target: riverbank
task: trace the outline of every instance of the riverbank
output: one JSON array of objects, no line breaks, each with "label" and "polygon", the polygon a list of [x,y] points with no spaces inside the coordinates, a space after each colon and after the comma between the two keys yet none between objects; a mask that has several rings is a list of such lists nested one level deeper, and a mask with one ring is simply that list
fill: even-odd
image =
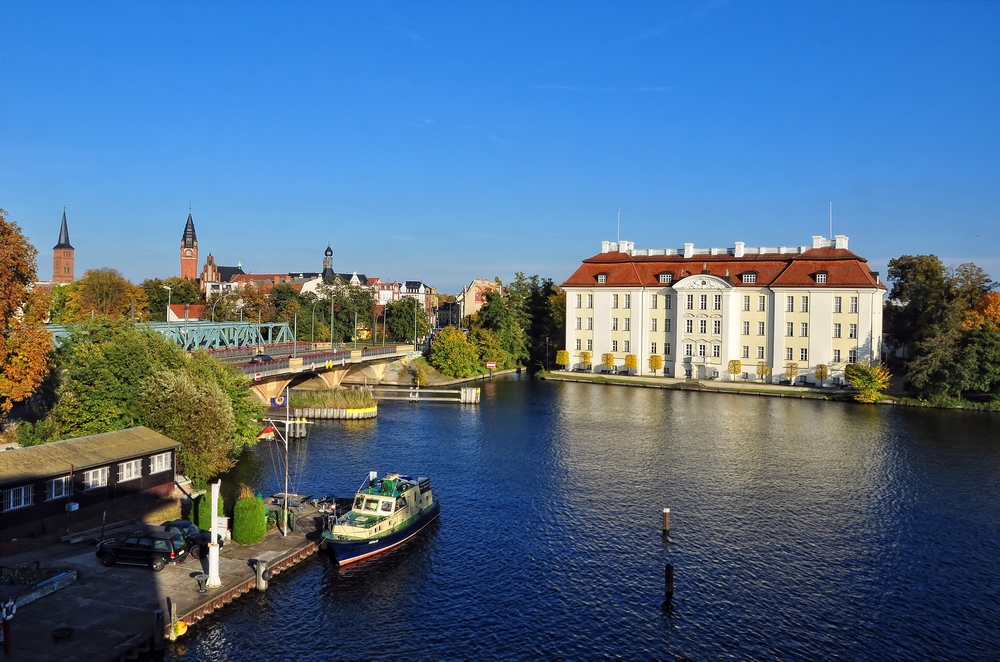
[{"label": "riverbank", "polygon": [[[12,654],[3,659],[45,662],[98,662],[130,659],[155,647],[154,611],[161,608],[165,617],[165,639],[170,629],[169,617],[171,606],[178,620],[190,627],[207,615],[254,589],[257,577],[251,560],[263,559],[274,576],[316,553],[321,521],[316,509],[303,504],[297,515],[297,528],[286,537],[274,528],[260,544],[243,546],[228,540],[220,551],[219,572],[222,586],[200,593],[196,575],[208,572],[207,556],[197,560],[190,558],[180,565],[168,566],[158,573],[147,568],[116,565],[106,569],[98,560],[91,545],[59,545],[20,555],[17,561],[76,573],[77,581],[19,608],[12,624]],[[68,627],[69,635],[57,639],[55,632],[60,629],[64,636]]]}]

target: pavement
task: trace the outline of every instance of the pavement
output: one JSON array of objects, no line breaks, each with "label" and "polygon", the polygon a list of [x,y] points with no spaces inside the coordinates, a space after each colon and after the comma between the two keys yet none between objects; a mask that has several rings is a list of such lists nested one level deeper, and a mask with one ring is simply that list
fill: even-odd
[{"label": "pavement", "polygon": [[[40,567],[77,571],[77,581],[64,588],[20,607],[11,623],[12,654],[1,658],[5,661],[60,662],[111,662],[147,649],[152,641],[155,609],[163,609],[167,615],[167,597],[172,600],[179,615],[190,614],[227,595],[256,576],[248,560],[262,557],[277,560],[313,547],[312,542],[319,536],[315,509],[303,506],[297,532],[284,537],[274,528],[260,544],[244,546],[228,540],[220,551],[219,571],[222,587],[199,593],[195,575],[208,571],[207,553],[199,560],[189,558],[182,564],[168,566],[158,573],[143,567],[117,565],[105,568],[97,558],[94,546],[87,544],[71,545],[63,543],[4,558],[3,565],[39,562]],[[72,627],[72,636],[55,642],[53,630]]]}]

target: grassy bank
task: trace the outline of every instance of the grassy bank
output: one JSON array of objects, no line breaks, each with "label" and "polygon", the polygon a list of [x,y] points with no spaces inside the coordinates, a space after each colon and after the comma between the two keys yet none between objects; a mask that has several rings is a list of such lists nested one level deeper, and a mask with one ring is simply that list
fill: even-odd
[{"label": "grassy bank", "polygon": [[376,401],[367,390],[335,389],[324,389],[308,392],[298,392],[291,396],[290,401],[291,406],[301,408],[359,409],[363,409],[376,406]]}]

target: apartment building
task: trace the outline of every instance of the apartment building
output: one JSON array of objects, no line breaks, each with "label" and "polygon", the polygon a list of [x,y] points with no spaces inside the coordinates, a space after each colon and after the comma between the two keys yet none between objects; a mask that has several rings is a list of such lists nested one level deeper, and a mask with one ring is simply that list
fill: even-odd
[{"label": "apartment building", "polygon": [[590,351],[591,365],[599,370],[602,354],[613,354],[616,367],[624,366],[627,355],[635,355],[639,374],[650,374],[649,356],[661,355],[664,368],[656,374],[703,379],[728,379],[729,361],[740,360],[740,379],[756,378],[760,362],[770,369],[768,381],[779,382],[791,368],[797,380],[813,382],[816,364],[828,365],[829,379],[841,379],[847,363],[879,359],[882,328],[882,300],[887,290],[863,258],[848,250],[848,237],[839,234],[832,240],[816,235],[809,246],[746,247],[742,241],[728,248],[696,248],[690,242],[681,249],[635,249],[633,242],[603,242],[601,253],[586,259],[563,285],[567,295],[566,346],[571,354],[571,369],[587,369],[580,353]]}]

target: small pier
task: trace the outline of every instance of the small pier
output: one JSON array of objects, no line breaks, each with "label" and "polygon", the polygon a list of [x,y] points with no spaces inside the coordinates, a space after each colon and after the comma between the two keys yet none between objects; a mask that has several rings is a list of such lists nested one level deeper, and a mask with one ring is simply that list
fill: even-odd
[{"label": "small pier", "polygon": [[439,389],[414,387],[402,388],[371,386],[371,391],[376,400],[401,400],[413,402],[441,402],[465,404],[479,404],[481,389],[477,387],[462,387],[458,389]]}]

